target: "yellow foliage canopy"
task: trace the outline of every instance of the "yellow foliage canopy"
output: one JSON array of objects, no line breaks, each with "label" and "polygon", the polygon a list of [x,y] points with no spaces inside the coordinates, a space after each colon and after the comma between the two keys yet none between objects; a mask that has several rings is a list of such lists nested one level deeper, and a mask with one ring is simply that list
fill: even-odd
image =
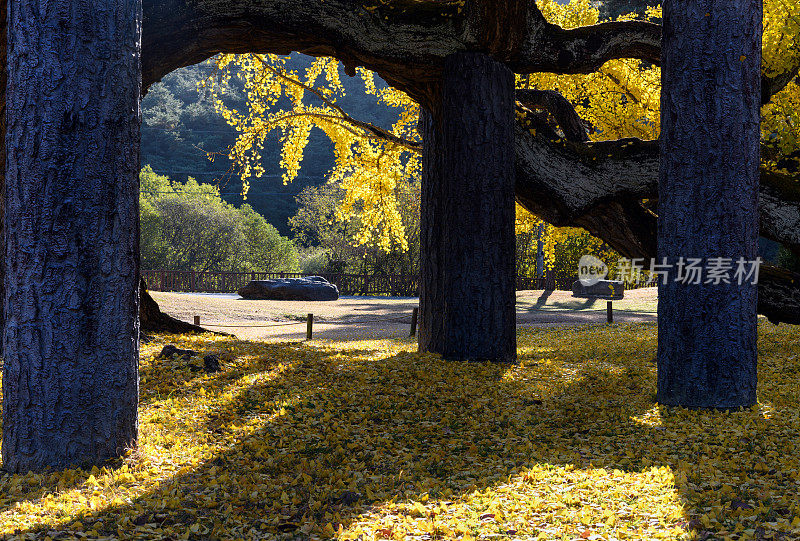
[{"label": "yellow foliage canopy", "polygon": [[[359,68],[365,92],[375,96],[378,103],[399,108],[400,113],[390,133],[399,140],[390,141],[377,136],[337,105],[336,100],[344,94],[338,61],[330,58],[317,58],[304,74],[286,70],[286,58],[273,55],[224,55],[218,58],[221,75],[208,81],[218,95],[223,94],[234,67],[244,75],[249,109],[245,114],[229,109],[218,99],[217,108],[240,135],[230,155],[241,167],[241,175],[246,190],[250,179],[261,177],[260,152],[269,133],[277,129],[281,134],[283,145],[281,164],[285,171],[284,180],[289,183],[297,174],[312,127],[321,128],[334,144],[336,163],[329,180],[342,183],[347,195],[340,213],[362,212],[364,227],[357,241],[387,248],[392,245],[407,246],[394,192],[398,180],[419,178],[421,164],[418,152],[402,144],[400,140],[421,141],[416,129],[419,112],[418,105],[402,92],[376,85],[374,73]],[[660,131],[660,68],[633,59],[612,60],[590,75],[562,75],[539,73],[517,77],[517,87],[559,91],[574,105],[578,113],[591,127],[591,138],[599,140],[633,137],[657,139]],[[763,73],[770,76],[793,72],[800,63],[800,5],[790,0],[764,0]],[[792,82],[763,109],[763,139],[777,151],[768,164],[774,167],[779,159],[797,150],[800,136],[800,86]],[[599,23],[598,11],[589,0],[571,0],[566,6],[554,0],[539,0],[538,7],[549,21],[566,29]],[[291,110],[272,110],[282,94],[291,98]],[[661,6],[647,8],[646,18],[657,20],[661,17]],[[518,229],[535,225],[536,221],[524,216],[518,221]],[[321,105],[310,105],[307,99],[312,93]],[[636,14],[623,15],[620,20],[634,19]]]}]

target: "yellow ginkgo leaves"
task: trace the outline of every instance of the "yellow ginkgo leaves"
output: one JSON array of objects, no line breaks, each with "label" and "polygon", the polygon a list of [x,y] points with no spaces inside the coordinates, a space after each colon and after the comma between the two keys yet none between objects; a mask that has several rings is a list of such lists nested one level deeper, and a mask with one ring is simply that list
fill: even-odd
[{"label": "yellow ginkgo leaves", "polygon": [[[406,340],[333,343],[318,345],[257,343],[216,336],[159,337],[143,348],[139,446],[121,463],[102,468],[0,477],[0,533],[6,539],[254,539],[693,539],[795,538],[800,535],[800,503],[796,500],[800,455],[800,400],[796,376],[800,371],[800,338],[791,326],[760,326],[759,357],[759,404],[751,410],[724,413],[660,408],[654,401],[656,326],[649,324],[520,330],[518,366],[442,361],[438,356],[415,353],[416,344]],[[182,360],[155,358],[167,339],[181,347],[220,354],[224,370],[211,376],[191,371]]]}]

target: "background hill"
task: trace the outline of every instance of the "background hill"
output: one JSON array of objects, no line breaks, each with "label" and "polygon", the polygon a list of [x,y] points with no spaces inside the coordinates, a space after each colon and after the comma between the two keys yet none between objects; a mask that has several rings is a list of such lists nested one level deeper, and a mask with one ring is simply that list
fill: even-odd
[{"label": "background hill", "polygon": [[[226,156],[226,150],[236,140],[236,133],[215,110],[209,95],[198,90],[198,84],[216,70],[214,63],[209,61],[173,72],[152,86],[143,100],[142,151],[141,166],[150,165],[155,172],[182,182],[193,176],[198,182],[218,184],[225,200],[237,206],[242,203],[241,182]],[[285,236],[290,233],[287,219],[298,210],[294,198],[305,186],[323,184],[333,164],[333,146],[323,133],[316,128],[312,131],[299,178],[287,186],[283,185],[279,166],[280,132],[274,132],[263,153],[263,166],[267,173],[261,178],[251,180],[247,202]],[[354,116],[388,128],[396,118],[395,112],[383,105],[377,106],[377,97],[365,94],[361,77],[347,77],[342,70],[341,77],[348,94],[336,101]],[[245,106],[242,82],[234,77],[231,82],[232,91],[225,95],[224,99],[241,111]],[[287,64],[288,68],[302,72],[313,59],[296,53]],[[218,153],[213,162],[207,157],[209,152]],[[284,97],[277,107],[289,106]]]}]

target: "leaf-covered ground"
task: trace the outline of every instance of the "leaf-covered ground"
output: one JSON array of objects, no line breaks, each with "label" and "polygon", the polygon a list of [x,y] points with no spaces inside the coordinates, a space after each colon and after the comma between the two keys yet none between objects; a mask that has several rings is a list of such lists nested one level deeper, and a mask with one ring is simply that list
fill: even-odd
[{"label": "leaf-covered ground", "polygon": [[760,326],[759,405],[748,411],[725,413],[663,409],[654,404],[656,327],[650,324],[521,330],[519,366],[454,363],[415,353],[412,341],[269,344],[207,336],[170,338],[170,342],[204,352],[222,352],[224,372],[211,375],[191,371],[183,360],[155,358],[166,337],[143,347],[141,369],[140,445],[120,467],[0,477],[0,531],[5,539],[51,538],[194,539],[573,539],[800,538],[800,385],[800,340],[793,326]]}]

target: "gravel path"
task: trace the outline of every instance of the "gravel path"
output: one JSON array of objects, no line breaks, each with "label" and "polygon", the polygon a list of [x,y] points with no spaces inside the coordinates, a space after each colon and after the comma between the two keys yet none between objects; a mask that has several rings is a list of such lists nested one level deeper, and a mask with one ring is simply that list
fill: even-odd
[{"label": "gravel path", "polygon": [[[314,313],[314,340],[355,341],[369,339],[396,338],[408,338],[412,309],[419,304],[417,298],[343,296],[337,301],[324,302],[245,300],[235,294],[174,293],[150,292],[163,311],[182,320],[191,322],[196,314],[200,317],[202,326],[214,330],[232,333],[241,339],[276,341],[304,340],[306,329],[306,313]],[[554,326],[606,323],[606,301],[573,298],[570,292],[520,291],[517,295],[517,326]],[[657,292],[655,287],[625,292],[625,299],[614,302],[614,322],[656,321]]]}]

